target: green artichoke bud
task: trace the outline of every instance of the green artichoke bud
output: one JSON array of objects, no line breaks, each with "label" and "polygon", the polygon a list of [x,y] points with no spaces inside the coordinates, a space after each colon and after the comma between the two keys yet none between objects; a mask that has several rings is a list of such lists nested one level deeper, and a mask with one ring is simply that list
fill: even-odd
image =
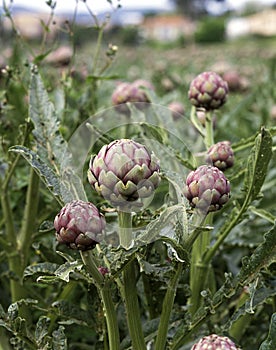
[{"label": "green artichoke bud", "polygon": [[225,336],[219,336],[215,334],[211,334],[211,335],[201,338],[198,343],[194,344],[191,350],[239,350],[239,349],[231,339]]},{"label": "green artichoke bud", "polygon": [[226,101],[228,92],[229,91],[227,83],[215,72],[204,72],[200,74],[191,82],[188,94],[189,99],[194,106],[198,108],[203,108],[208,111],[220,108]]},{"label": "green artichoke bud", "polygon": [[224,170],[233,166],[234,162],[234,153],[232,148],[231,147],[231,143],[228,141],[223,141],[215,144],[211,146],[207,152],[207,155],[206,160],[209,164],[209,162],[214,166],[223,171]]},{"label": "green artichoke bud", "polygon": [[109,201],[115,206],[121,208],[130,208],[142,205],[140,199],[149,197],[157,187],[160,181],[159,168],[159,161],[154,154],[149,152],[146,147],[132,140],[127,139],[115,140],[108,145],[104,145],[96,156],[91,157],[88,173],[88,179],[90,183],[99,194]]},{"label": "green artichoke bud", "polygon": [[97,243],[99,243],[102,239],[106,223],[104,217],[92,203],[86,202],[79,200],[75,200],[66,204],[55,218],[54,222],[54,226],[56,230],[56,235],[58,242],[66,244],[72,249],[85,250],[93,249]]},{"label": "green artichoke bud", "polygon": [[189,173],[186,180],[186,185],[184,188],[184,193],[185,197],[190,201],[191,206],[207,212],[217,211],[229,200],[230,196],[230,184],[228,180],[225,176],[222,171],[215,167],[206,165],[202,165],[197,169]]}]

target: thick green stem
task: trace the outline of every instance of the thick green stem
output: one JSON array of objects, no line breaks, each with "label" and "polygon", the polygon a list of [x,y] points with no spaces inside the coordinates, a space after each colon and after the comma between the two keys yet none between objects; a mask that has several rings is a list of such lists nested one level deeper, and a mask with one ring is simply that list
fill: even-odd
[{"label": "thick green stem", "polygon": [[9,269],[11,271],[15,274],[15,278],[10,278],[11,301],[15,302],[25,297],[26,297],[26,292],[20,281],[21,273],[21,268],[22,264],[21,257],[18,251],[16,235],[13,218],[12,212],[8,195],[6,189],[4,189],[1,195],[1,203],[3,216],[5,224],[5,231],[7,243],[7,254]]},{"label": "thick green stem", "polygon": [[106,283],[104,277],[99,271],[96,265],[91,251],[81,252],[81,257],[89,272],[93,278],[98,289],[99,294],[103,303],[105,319],[106,319],[108,336],[109,344],[109,350],[119,350],[120,341],[118,324],[117,317],[111,293],[111,289],[109,283]]},{"label": "thick green stem", "polygon": [[125,268],[123,272],[124,290],[127,319],[130,336],[132,340],[132,350],[146,350],[146,346],[142,329],[141,318],[137,294],[136,285],[136,276],[135,261],[131,261]]},{"label": "thick green stem", "polygon": [[[141,318],[138,299],[136,285],[136,260],[129,262],[125,267],[123,271],[123,295],[124,297],[129,331],[132,342],[132,350],[146,350],[146,346],[142,329]],[[131,213],[119,211],[118,213],[119,223],[119,228],[120,244],[127,249],[131,246],[132,240],[132,226]]]},{"label": "thick green stem", "polygon": [[22,255],[22,262],[23,260],[22,269],[22,273],[28,262],[29,255],[29,251],[32,241],[32,236],[36,228],[37,224],[37,218],[39,198],[39,187],[40,181],[39,177],[36,173],[32,167],[30,171],[29,183],[26,197],[26,201],[24,214],[21,229],[19,236],[18,243],[19,250]]},{"label": "thick green stem", "polygon": [[183,269],[183,265],[182,263],[178,263],[177,269],[170,282],[167,287],[167,291],[164,299],[162,307],[162,311],[155,344],[155,349],[158,350],[163,350],[166,348],[166,344],[170,317],[174,302],[177,287],[180,276]]},{"label": "thick green stem", "polygon": [[212,116],[210,111],[208,111],[207,113],[206,111],[205,129],[205,140],[204,140],[207,151],[214,143],[213,130],[213,125]]},{"label": "thick green stem", "polygon": [[131,247],[132,243],[132,220],[131,213],[120,211],[118,211],[118,215],[120,232],[119,236],[120,244],[123,248],[128,249]]},{"label": "thick green stem", "polygon": [[223,232],[224,233],[220,235],[212,247],[207,252],[204,257],[204,262],[205,264],[209,263],[223,242],[231,231],[236,225],[240,220],[243,214],[246,210],[247,209],[249,200],[246,198],[244,202],[242,207],[239,212],[235,217],[229,224]]},{"label": "thick green stem", "polygon": [[[210,242],[210,232],[203,232],[196,240],[192,248],[191,268],[190,277],[191,298],[190,299],[190,311],[193,316],[201,304],[202,299],[200,295],[201,291],[205,288],[208,278],[209,265],[203,261],[203,256],[209,246]],[[212,215],[208,214],[207,219],[206,217],[205,223],[212,224]]]}]

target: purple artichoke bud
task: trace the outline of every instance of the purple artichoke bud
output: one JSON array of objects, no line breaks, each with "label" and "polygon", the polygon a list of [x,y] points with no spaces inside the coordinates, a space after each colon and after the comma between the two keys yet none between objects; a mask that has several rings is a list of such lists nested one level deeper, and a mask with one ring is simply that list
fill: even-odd
[{"label": "purple artichoke bud", "polygon": [[217,73],[213,72],[204,72],[200,74],[191,82],[190,87],[188,94],[189,99],[194,106],[198,108],[204,108],[209,111],[220,108],[226,101],[228,92],[228,85]]},{"label": "purple artichoke bud", "polygon": [[107,267],[99,266],[98,269],[99,272],[104,276],[109,273],[109,271]]},{"label": "purple artichoke bud", "polygon": [[206,161],[219,169],[223,171],[224,170],[233,166],[234,162],[234,153],[232,148],[231,147],[231,143],[228,141],[223,141],[215,144],[211,146],[207,152],[207,154]]},{"label": "purple artichoke bud", "polygon": [[126,82],[122,82],[118,84],[113,93],[111,99],[112,97],[112,103],[115,107],[117,111],[123,114],[129,114],[129,108],[124,104],[130,100],[130,96],[131,84]]},{"label": "purple artichoke bud", "polygon": [[184,194],[189,201],[192,207],[198,208],[207,212],[217,211],[229,200],[230,194],[230,184],[228,180],[225,176],[222,171],[215,167],[206,165],[202,165],[194,171],[190,172],[187,177],[186,181],[186,185],[184,188]]},{"label": "purple artichoke bud", "polygon": [[63,207],[60,212],[55,218],[54,222],[54,226],[56,230],[56,234],[57,240],[61,243],[67,244],[71,249],[86,250],[93,249],[97,243],[101,241],[104,231],[106,222],[104,217],[92,203],[86,202],[79,200],[74,200]]},{"label": "purple artichoke bud", "polygon": [[176,101],[169,103],[168,107],[171,111],[173,119],[175,121],[179,119],[185,114],[185,110],[184,105],[180,102]]},{"label": "purple artichoke bud", "polygon": [[88,180],[98,193],[111,202],[115,206],[122,208],[134,207],[141,204],[138,199],[149,197],[152,194],[154,189],[159,185],[160,179],[159,171],[160,169],[158,160],[153,153],[149,152],[146,147],[132,140],[127,139],[115,140],[108,145],[104,145],[96,156],[92,157],[90,161],[90,167],[88,171]]},{"label": "purple artichoke bud", "polygon": [[150,102],[146,93],[143,89],[143,87],[149,89],[153,90],[153,87],[151,83],[143,79],[139,79],[132,83],[128,83],[124,82],[119,84],[114,91],[112,95],[112,103],[116,108],[120,112],[124,114],[129,114],[129,110],[125,103],[129,102],[131,103],[135,103],[139,102],[144,104]]},{"label": "purple artichoke bud", "polygon": [[[206,111],[202,110],[197,110],[196,113],[198,119],[202,126],[205,127],[206,125]],[[213,129],[216,129],[217,120],[216,115],[213,114],[212,117],[212,121]]]},{"label": "purple artichoke bud", "polygon": [[239,349],[231,339],[225,336],[219,336],[215,334],[211,334],[211,335],[201,338],[198,343],[194,344],[191,350],[239,350]]}]

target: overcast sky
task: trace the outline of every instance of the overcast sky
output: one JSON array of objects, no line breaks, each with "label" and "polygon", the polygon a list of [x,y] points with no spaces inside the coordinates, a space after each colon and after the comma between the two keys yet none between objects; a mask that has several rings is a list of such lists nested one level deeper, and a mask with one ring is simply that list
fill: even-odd
[{"label": "overcast sky", "polygon": [[[114,8],[119,2],[124,8],[139,7],[158,7],[162,9],[167,8],[173,3],[169,0],[113,0]],[[67,11],[74,10],[77,2],[78,6],[78,10],[86,12],[86,7],[82,0],[56,0],[57,3],[55,11],[58,12],[66,10]],[[15,5],[23,5],[27,6],[31,8],[49,11],[49,8],[46,4],[46,0],[4,0],[0,1],[0,7],[4,1],[8,4],[12,2]],[[87,4],[92,11],[96,13],[105,10],[112,11],[112,7],[107,0],[86,0]],[[225,0],[230,6],[235,8],[239,8],[243,3],[252,1],[256,3],[256,0],[229,0]],[[257,0],[260,3],[264,3],[271,4],[276,2],[276,0]]]},{"label": "overcast sky", "polygon": [[[124,8],[128,7],[155,7],[166,8],[172,3],[168,0],[113,0],[112,2],[115,9],[119,2]],[[74,10],[78,3],[78,11],[86,11],[86,7],[82,0],[56,0],[57,4],[55,10],[57,12],[66,10],[67,11]],[[45,0],[34,0],[36,1],[28,0],[12,0],[13,5],[22,5],[27,6],[31,8],[44,10],[49,12],[49,6],[47,6]],[[111,11],[112,7],[107,0],[86,0],[87,4],[92,11],[97,12],[104,10]],[[9,0],[5,0],[8,5],[11,1]]]}]

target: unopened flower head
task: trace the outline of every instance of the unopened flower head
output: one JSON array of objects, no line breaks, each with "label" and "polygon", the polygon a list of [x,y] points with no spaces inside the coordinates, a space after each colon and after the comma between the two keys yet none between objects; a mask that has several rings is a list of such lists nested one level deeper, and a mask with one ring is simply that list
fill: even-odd
[{"label": "unopened flower head", "polygon": [[74,200],[74,201],[67,203],[56,216],[54,222],[54,226],[56,230],[56,236],[58,241],[67,245],[72,249],[85,250],[93,249],[97,243],[99,243],[102,239],[106,223],[104,217],[92,203],[79,200]]},{"label": "unopened flower head", "polygon": [[213,72],[204,72],[200,74],[191,82],[188,94],[188,96],[192,104],[193,105],[198,108],[203,108],[207,110],[214,110],[219,108],[226,102],[229,89],[227,84],[217,73]]},{"label": "unopened flower head", "polygon": [[224,170],[233,166],[234,162],[234,154],[233,150],[229,141],[222,141],[213,145],[209,148],[207,152],[206,161],[219,169],[223,171]]},{"label": "unopened flower head", "polygon": [[133,83],[123,82],[119,83],[115,89],[112,95],[112,103],[115,107],[118,112],[125,114],[129,114],[129,109],[126,104],[127,102],[131,103],[135,103],[136,106],[141,109],[150,102],[147,94],[145,90],[146,89],[154,90],[151,83],[143,79],[137,79]]},{"label": "unopened flower head", "polygon": [[96,156],[91,157],[88,173],[88,179],[90,183],[97,192],[106,199],[110,201],[113,205],[122,209],[130,208],[142,205],[140,200],[150,196],[159,184],[160,180],[159,169],[159,161],[154,154],[149,152],[146,147],[135,141],[128,139],[122,139],[111,142],[109,145],[104,145]]},{"label": "unopened flower head", "polygon": [[190,172],[186,180],[186,184],[184,188],[184,194],[189,201],[191,206],[206,212],[206,213],[219,210],[229,199],[230,195],[230,184],[228,180],[225,176],[222,171],[215,167],[206,165],[202,165],[194,171]]},{"label": "unopened flower head", "polygon": [[212,335],[206,336],[204,337],[199,340],[198,343],[194,344],[191,350],[240,350],[231,339],[225,336],[219,336],[215,334],[210,334]]}]

